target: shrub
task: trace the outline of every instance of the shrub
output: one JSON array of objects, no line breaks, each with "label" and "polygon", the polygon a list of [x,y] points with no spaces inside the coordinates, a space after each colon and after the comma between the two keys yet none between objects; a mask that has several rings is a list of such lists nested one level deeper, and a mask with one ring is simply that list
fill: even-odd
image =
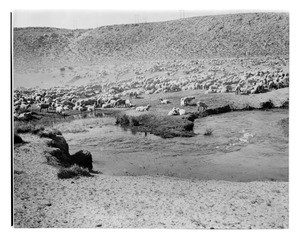
[{"label": "shrub", "polygon": [[90,152],[86,150],[81,150],[75,153],[76,154],[71,155],[71,162],[78,165],[79,166],[84,167],[82,168],[86,168],[90,170],[94,169],[93,168],[92,161],[92,156]]},{"label": "shrub", "polygon": [[204,134],[205,136],[209,136],[212,135],[213,129],[211,128],[206,128],[206,130]]},{"label": "shrub", "polygon": [[194,125],[194,123],[190,122],[192,123],[188,123],[183,126],[184,130],[189,131],[193,131]]},{"label": "shrub", "polygon": [[34,134],[39,134],[41,132],[45,130],[46,129],[42,126],[40,125],[35,125],[32,131],[30,132]]},{"label": "shrub", "polygon": [[48,138],[52,139],[56,137],[58,135],[62,135],[62,133],[58,130],[54,128],[50,128],[52,129],[48,128],[50,129],[39,131],[38,135],[42,138]]},{"label": "shrub", "polygon": [[272,101],[273,100],[268,100],[270,101],[262,102],[260,105],[262,109],[271,109],[275,107]]},{"label": "shrub", "polygon": [[31,124],[18,124],[15,129],[17,133],[26,133],[30,132],[34,130],[34,126]]},{"label": "shrub", "polygon": [[129,117],[125,114],[120,115],[120,114],[116,116],[116,124],[118,124],[122,126],[129,126],[130,122]]},{"label": "shrub", "polygon": [[140,125],[139,120],[133,117],[131,117],[130,120],[130,126],[139,126]]},{"label": "shrub", "polygon": [[15,124],[15,131],[18,133],[30,133],[37,134],[45,129],[43,126],[38,125],[34,125],[30,123],[22,124],[24,123],[17,123],[19,124]]},{"label": "shrub", "polygon": [[58,173],[57,175],[59,179],[65,179],[77,177],[81,176],[85,176],[87,177],[91,176],[91,175],[88,170],[78,166],[76,164],[68,168],[61,168]]}]

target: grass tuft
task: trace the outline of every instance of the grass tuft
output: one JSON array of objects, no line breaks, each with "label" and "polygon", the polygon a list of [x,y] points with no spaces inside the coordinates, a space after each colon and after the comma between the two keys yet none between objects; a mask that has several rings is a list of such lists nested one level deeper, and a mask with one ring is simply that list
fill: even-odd
[{"label": "grass tuft", "polygon": [[20,122],[22,123],[18,122],[20,123],[15,123],[15,127],[14,129],[16,133],[28,133],[37,134],[45,129],[44,126],[31,124],[32,123],[26,123]]},{"label": "grass tuft", "polygon": [[75,164],[75,165],[72,166],[68,168],[62,168],[59,170],[57,175],[59,179],[65,179],[77,177],[84,176],[88,177],[93,176],[89,173],[88,169],[83,168]]},{"label": "grass tuft", "polygon": [[207,136],[208,136],[212,135],[213,131],[213,129],[211,128],[206,128],[204,135]]}]

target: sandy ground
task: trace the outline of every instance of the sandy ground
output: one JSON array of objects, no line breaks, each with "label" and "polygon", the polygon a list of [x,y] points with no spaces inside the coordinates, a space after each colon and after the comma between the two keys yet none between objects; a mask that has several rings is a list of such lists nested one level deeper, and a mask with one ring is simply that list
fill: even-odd
[{"label": "sandy ground", "polygon": [[61,180],[57,178],[58,168],[46,164],[44,153],[46,149],[45,140],[29,134],[21,134],[22,138],[29,143],[15,147],[14,164],[14,227],[90,227],[113,228],[202,228],[209,229],[228,228],[235,229],[288,228],[288,182],[251,182],[247,183],[237,182],[187,180],[165,177],[119,177],[97,174],[93,177]]}]

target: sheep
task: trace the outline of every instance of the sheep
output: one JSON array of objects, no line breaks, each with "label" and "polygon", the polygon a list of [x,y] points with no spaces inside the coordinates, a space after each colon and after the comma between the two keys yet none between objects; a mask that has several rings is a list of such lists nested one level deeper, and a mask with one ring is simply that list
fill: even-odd
[{"label": "sheep", "polygon": [[114,107],[122,106],[122,104],[125,108],[126,104],[126,100],[122,99],[117,99],[115,103],[114,102]]},{"label": "sheep", "polygon": [[70,106],[74,107],[76,105],[70,101],[66,100],[65,99],[62,103],[62,105],[66,106]]},{"label": "sheep", "polygon": [[160,98],[160,103],[163,104],[169,104],[170,102],[170,101],[166,99]]},{"label": "sheep", "polygon": [[68,115],[67,114],[65,111],[62,111],[61,114],[64,118]]},{"label": "sheep", "polygon": [[52,98],[48,97],[44,99],[44,103],[51,104],[52,102]]},{"label": "sheep", "polygon": [[126,99],[125,102],[125,106],[128,107],[132,107],[133,105],[129,99]]},{"label": "sheep", "polygon": [[35,97],[35,101],[37,102],[41,102],[42,98],[39,94],[38,96]]},{"label": "sheep", "polygon": [[117,102],[117,100],[111,99],[110,101],[109,99],[107,103],[111,104],[110,105],[110,107],[114,107],[116,102]]},{"label": "sheep", "polygon": [[130,98],[137,98],[138,97],[138,93],[136,91],[134,92],[130,92],[129,95]]},{"label": "sheep", "polygon": [[27,111],[29,108],[30,107],[32,106],[30,104],[26,104],[22,103],[19,108],[20,111]]},{"label": "sheep", "polygon": [[197,104],[197,109],[199,112],[201,107],[203,112],[204,111],[209,107],[204,103],[199,101],[198,101]]},{"label": "sheep", "polygon": [[174,115],[185,115],[186,113],[187,112],[183,109],[173,107],[172,109],[168,114],[169,116]]},{"label": "sheep", "polygon": [[78,111],[80,106],[77,105],[73,107],[72,110],[76,111],[77,109]]},{"label": "sheep", "polygon": [[151,106],[149,104],[146,106],[140,106],[136,108],[136,110],[141,112],[146,111],[148,111],[149,110]]},{"label": "sheep", "polygon": [[111,108],[111,104],[109,103],[104,103],[103,105],[102,103],[102,108]]},{"label": "sheep", "polygon": [[73,107],[66,105],[64,106],[63,107],[64,112],[65,111],[71,109]]},{"label": "sheep", "polygon": [[79,106],[78,109],[80,111],[86,111],[87,109],[87,107],[85,106]]},{"label": "sheep", "polygon": [[273,89],[277,89],[277,85],[276,84],[273,80],[269,82],[268,87],[269,90]]},{"label": "sheep", "polygon": [[236,90],[234,90],[236,95],[242,94],[241,93],[241,86],[238,84],[235,89]]},{"label": "sheep", "polygon": [[33,118],[32,113],[33,112],[29,112],[25,113],[22,113],[17,116],[16,114],[18,120],[31,120]]},{"label": "sheep", "polygon": [[173,107],[171,111],[169,111],[168,115],[170,116],[174,115],[178,115],[179,113],[179,108],[177,108]]},{"label": "sheep", "polygon": [[95,111],[96,106],[96,102],[92,107],[91,105],[87,106],[87,111],[88,111],[90,112]]},{"label": "sheep", "polygon": [[179,115],[185,115],[186,113],[187,112],[183,109],[179,109]]},{"label": "sheep", "polygon": [[47,113],[50,105],[49,103],[39,103],[37,106],[41,113],[42,109],[47,109]]},{"label": "sheep", "polygon": [[190,102],[194,99],[196,98],[193,96],[188,96],[186,97],[181,98],[180,105],[183,106],[188,106],[186,105],[190,104]]},{"label": "sheep", "polygon": [[15,106],[17,105],[15,105],[14,108],[14,112],[18,111],[20,109],[20,105]]},{"label": "sheep", "polygon": [[56,107],[56,113],[61,114],[64,110],[63,106],[60,106]]}]

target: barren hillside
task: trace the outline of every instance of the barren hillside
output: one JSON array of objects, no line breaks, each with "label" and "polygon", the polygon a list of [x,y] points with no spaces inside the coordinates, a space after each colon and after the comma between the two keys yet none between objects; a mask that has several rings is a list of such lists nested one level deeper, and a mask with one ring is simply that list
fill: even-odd
[{"label": "barren hillside", "polygon": [[52,28],[14,28],[14,57],[16,70],[23,70],[29,67],[37,68],[42,67],[60,66],[65,64],[72,65],[85,65],[115,61],[129,60],[129,61],[186,59],[197,58],[218,58],[289,55],[289,15],[285,13],[248,13],[246,14],[237,14],[196,17],[163,22],[105,26],[94,29],[80,30],[72,30]]}]

